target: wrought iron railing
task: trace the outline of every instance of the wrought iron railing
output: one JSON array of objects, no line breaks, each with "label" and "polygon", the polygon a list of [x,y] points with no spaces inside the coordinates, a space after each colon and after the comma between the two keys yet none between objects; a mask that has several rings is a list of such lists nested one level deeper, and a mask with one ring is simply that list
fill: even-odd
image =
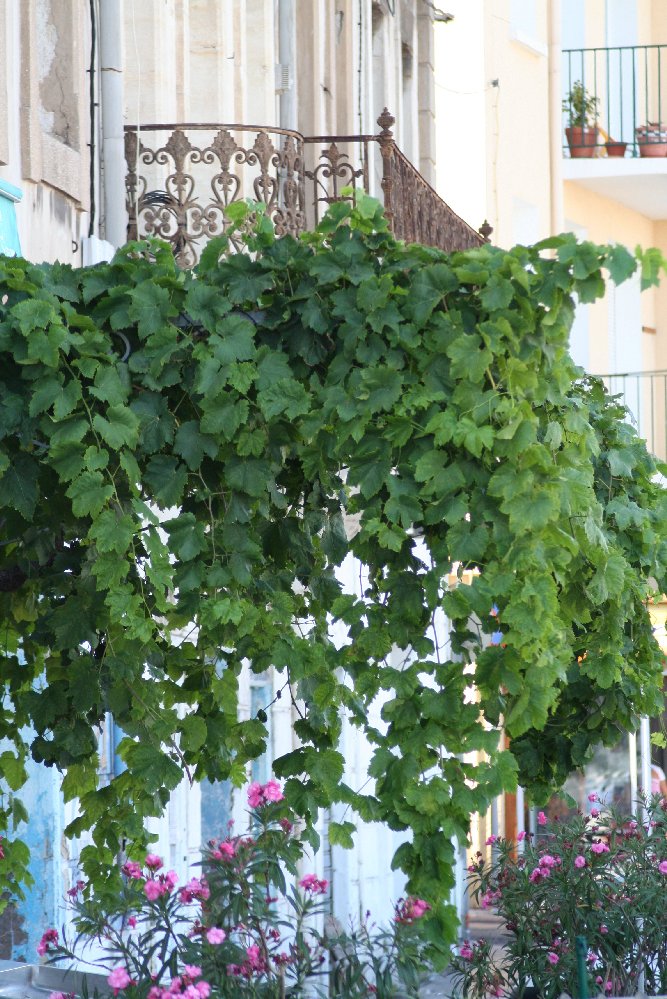
[{"label": "wrought iron railing", "polygon": [[657,371],[600,375],[611,394],[620,396],[620,400],[629,410],[631,419],[640,436],[646,440],[648,448],[657,458],[663,461],[667,460],[667,369]]},{"label": "wrought iron railing", "polygon": [[455,214],[398,149],[391,128],[395,120],[386,109],[377,121],[382,130],[376,135],[303,137],[299,132],[276,128],[209,124],[156,124],[125,127],[128,239],[152,235],[170,242],[181,266],[193,266],[206,242],[230,227],[224,210],[234,201],[248,197],[265,203],[278,235],[297,234],[315,226],[328,205],[344,198],[354,199],[359,190],[382,192],[386,212],[396,238],[421,242],[449,251],[483,244],[491,230],[485,225],[478,233]]},{"label": "wrought iron railing", "polygon": [[[667,152],[667,45],[654,45],[563,49],[563,97],[568,107],[563,111],[564,128],[583,125],[586,118],[595,125],[587,136],[570,134],[564,147],[574,156],[590,155],[631,156],[665,156]],[[584,108],[584,100],[591,102]]]}]

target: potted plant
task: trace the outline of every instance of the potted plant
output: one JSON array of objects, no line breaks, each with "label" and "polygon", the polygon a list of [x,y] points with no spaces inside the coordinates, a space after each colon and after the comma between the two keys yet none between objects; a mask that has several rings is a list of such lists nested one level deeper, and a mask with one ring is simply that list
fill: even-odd
[{"label": "potted plant", "polygon": [[562,103],[563,111],[567,113],[569,125],[565,130],[570,152],[571,158],[589,158],[593,156],[597,140],[597,122],[599,103],[599,99],[589,94],[580,81],[576,81]]},{"label": "potted plant", "polygon": [[639,147],[639,152],[641,157],[662,157],[667,155],[667,124],[660,122],[649,122],[645,125],[640,126],[635,129],[636,140]]},{"label": "potted plant", "polygon": [[615,141],[611,139],[605,142],[605,146],[608,157],[618,157],[623,158],[626,152],[627,144],[626,142]]},{"label": "potted plant", "polygon": [[[563,994],[579,996],[579,972],[585,973],[589,995],[631,996],[643,990],[648,995],[664,995],[667,988],[667,908],[664,901],[667,884],[667,801],[656,795],[647,806],[648,815],[626,816],[606,807],[592,794],[590,814],[550,823],[541,811],[538,816],[538,836],[520,834],[518,845],[492,836],[494,859],[489,865],[479,853],[468,869],[472,894],[482,908],[495,908],[511,934],[502,952],[483,941],[464,941],[452,963],[467,999],[485,999],[490,995],[523,994],[529,982],[542,999],[556,999]],[[583,970],[577,965],[576,940],[583,937],[587,945]]]}]

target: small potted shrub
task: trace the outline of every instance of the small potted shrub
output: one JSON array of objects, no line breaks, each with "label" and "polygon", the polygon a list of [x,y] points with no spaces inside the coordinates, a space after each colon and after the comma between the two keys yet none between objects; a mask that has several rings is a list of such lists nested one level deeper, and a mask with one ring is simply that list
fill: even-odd
[{"label": "small potted shrub", "polygon": [[610,139],[604,143],[608,157],[614,157],[623,158],[625,155],[627,147],[627,143],[625,142],[615,141]]},{"label": "small potted shrub", "polygon": [[597,140],[597,123],[599,103],[599,99],[589,94],[580,81],[576,81],[562,103],[563,110],[568,116],[568,126],[565,130],[571,158],[589,158],[593,156]]},{"label": "small potted shrub", "polygon": [[667,124],[660,122],[650,122],[645,125],[640,126],[635,129],[636,140],[639,148],[640,157],[664,157],[667,153]]}]

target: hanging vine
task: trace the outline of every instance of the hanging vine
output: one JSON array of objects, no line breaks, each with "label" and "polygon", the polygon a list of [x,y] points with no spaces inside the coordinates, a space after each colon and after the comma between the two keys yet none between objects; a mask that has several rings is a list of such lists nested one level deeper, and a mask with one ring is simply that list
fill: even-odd
[{"label": "hanging vine", "polygon": [[[362,197],[356,206],[336,204],[314,234],[277,240],[261,211],[246,237],[249,253],[226,255],[224,240],[211,243],[194,273],[179,272],[167,247],[154,241],[129,244],[109,263],[81,269],[0,258],[0,632],[5,846],[0,876],[15,885],[25,874],[26,852],[13,828],[25,816],[20,803],[26,756],[61,771],[64,796],[81,802],[70,836],[92,827],[95,841],[81,856],[86,873],[101,887],[124,840],[135,851],[146,841],[145,818],[159,813],[186,770],[196,779],[243,781],[246,764],[265,749],[265,717],[238,720],[238,676],[245,659],[259,672],[274,666],[304,709],[294,725],[302,746],[274,763],[290,803],[310,824],[320,808],[339,801],[364,818],[412,832],[393,860],[410,878],[410,891],[433,902],[432,938],[441,942],[452,934],[453,838],[467,836],[470,815],[518,780],[540,795],[661,702],[661,657],[645,605],[651,593],[666,590],[666,495],[656,479],[656,464],[620,408],[595,380],[582,381],[566,350],[576,299],[589,303],[604,293],[603,270],[618,282],[633,274],[638,261],[622,247],[577,243],[572,235],[506,252],[490,246],[454,254],[394,241],[376,202]],[[371,741],[373,784],[361,791],[346,784],[339,739],[344,716]],[[117,749],[127,769],[106,787],[97,787],[97,730],[108,711],[126,735]],[[344,592],[335,571],[350,552],[368,569],[363,597]],[[433,619],[443,609],[451,623],[450,646],[435,649]],[[653,250],[643,255],[644,282],[654,284],[661,257]],[[354,826],[346,821],[331,826],[330,841],[349,846]],[[447,587],[449,574],[478,569],[470,586]],[[248,231],[249,205],[230,209],[240,231]],[[339,647],[330,639],[332,621],[344,625],[348,641]],[[382,726],[371,724],[370,708],[383,697]],[[500,749],[497,726],[503,722],[512,748]],[[473,662],[478,700],[466,696]],[[464,755],[481,750],[489,762],[468,763]]]}]

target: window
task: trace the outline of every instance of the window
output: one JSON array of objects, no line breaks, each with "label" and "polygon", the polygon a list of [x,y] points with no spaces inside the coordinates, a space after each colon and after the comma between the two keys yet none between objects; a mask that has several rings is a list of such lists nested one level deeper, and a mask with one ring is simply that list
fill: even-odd
[{"label": "window", "polygon": [[22,198],[22,190],[0,179],[0,253],[10,256],[17,256],[21,254],[17,225],[15,206]]}]

